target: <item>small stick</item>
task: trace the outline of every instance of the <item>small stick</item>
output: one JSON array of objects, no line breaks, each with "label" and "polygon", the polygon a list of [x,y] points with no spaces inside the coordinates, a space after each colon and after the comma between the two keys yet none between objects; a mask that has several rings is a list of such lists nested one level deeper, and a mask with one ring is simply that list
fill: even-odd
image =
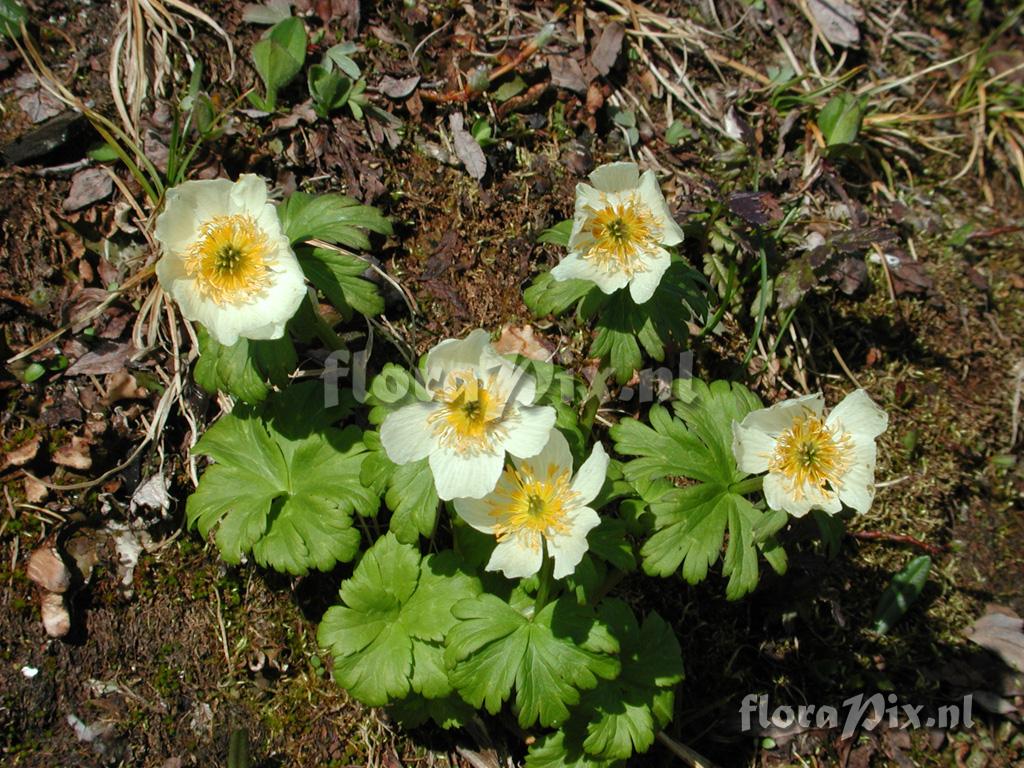
[{"label": "small stick", "polygon": [[693,768],[718,768],[717,765],[694,750],[686,745],[676,741],[668,736],[664,732],[658,731],[656,738],[676,756],[682,761]]},{"label": "small stick", "polygon": [[[541,49],[544,43],[535,38],[531,42],[524,46],[512,60],[490,71],[487,75],[487,86],[507,73],[516,69]],[[442,103],[451,102],[468,102],[477,91],[468,83],[464,87],[439,94],[428,91],[420,91],[421,97],[429,101]],[[548,23],[553,24],[559,20],[566,10],[566,6],[562,5],[557,9]]]},{"label": "small stick", "polygon": [[850,532],[850,536],[858,539],[872,541],[883,541],[910,545],[923,550],[934,557],[938,557],[944,553],[944,548],[928,543],[909,535],[903,534],[898,534],[875,530],[862,531]]}]

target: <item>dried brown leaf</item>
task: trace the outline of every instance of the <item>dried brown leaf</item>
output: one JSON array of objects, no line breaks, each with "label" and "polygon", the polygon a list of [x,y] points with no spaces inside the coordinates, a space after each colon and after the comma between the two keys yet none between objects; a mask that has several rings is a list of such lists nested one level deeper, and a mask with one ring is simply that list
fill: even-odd
[{"label": "dried brown leaf", "polygon": [[624,26],[618,22],[612,22],[603,29],[599,40],[591,53],[590,60],[595,69],[602,75],[608,75],[615,64],[620,54],[625,34]]},{"label": "dried brown leaf", "polygon": [[864,18],[863,11],[855,5],[845,0],[808,0],[808,7],[821,32],[830,43],[845,47],[856,47],[860,41],[860,31],[857,23]]},{"label": "dried brown leaf", "polygon": [[1019,672],[1024,672],[1024,621],[1012,611],[1006,608],[989,606],[987,613],[975,621],[973,625],[964,631],[965,636],[971,641],[996,654],[1009,666]]},{"label": "dried brown leaf", "polygon": [[23,466],[32,460],[37,455],[41,440],[41,435],[35,435],[20,445],[5,453],[2,468],[6,468],[12,466]]},{"label": "dried brown leaf", "polygon": [[550,360],[553,348],[542,339],[535,336],[532,325],[520,326],[505,325],[502,329],[501,336],[494,346],[497,351],[502,354],[518,354],[531,359],[542,361]]},{"label": "dried brown leaf", "polygon": [[78,172],[73,176],[70,193],[63,203],[63,210],[68,211],[74,211],[84,208],[109,196],[113,190],[113,182],[108,173],[102,168],[89,168]]},{"label": "dried brown leaf", "polygon": [[470,176],[478,180],[482,179],[487,169],[487,161],[483,150],[469,131],[464,129],[464,118],[461,112],[455,112],[449,116],[449,124],[453,139],[455,152],[465,167]]},{"label": "dried brown leaf", "polygon": [[379,91],[390,98],[395,99],[402,99],[412,94],[420,80],[420,76],[416,75],[399,79],[386,75],[382,79],[378,87]]},{"label": "dried brown leaf", "polygon": [[546,58],[551,76],[552,84],[583,95],[586,94],[590,81],[585,75],[581,66],[575,59],[562,55],[551,55]]},{"label": "dried brown leaf", "polygon": [[90,441],[81,437],[73,436],[69,443],[57,449],[51,456],[54,463],[77,470],[82,471],[90,469],[92,465],[92,461],[89,451]]}]

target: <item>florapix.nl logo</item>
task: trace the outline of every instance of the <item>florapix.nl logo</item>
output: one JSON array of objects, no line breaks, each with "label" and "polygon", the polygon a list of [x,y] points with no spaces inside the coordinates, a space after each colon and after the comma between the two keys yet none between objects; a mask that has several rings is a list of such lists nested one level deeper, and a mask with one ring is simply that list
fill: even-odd
[{"label": "florapix.nl logo", "polygon": [[882,723],[893,729],[937,728],[941,729],[968,728],[973,725],[972,715],[973,695],[965,695],[962,701],[934,708],[902,702],[896,693],[866,695],[862,693],[845,699],[840,705],[817,705],[811,704],[771,706],[768,695],[749,694],[743,698],[740,708],[740,727],[743,732],[762,731],[772,728],[785,730],[796,727],[803,729],[842,729],[841,738],[850,738],[859,730],[871,731]]}]

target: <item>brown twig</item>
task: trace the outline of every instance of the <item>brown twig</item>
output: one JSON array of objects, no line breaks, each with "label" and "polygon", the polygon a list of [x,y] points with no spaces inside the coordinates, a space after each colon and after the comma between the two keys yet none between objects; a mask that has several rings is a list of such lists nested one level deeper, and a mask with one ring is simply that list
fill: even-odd
[{"label": "brown twig", "polygon": [[[525,46],[509,61],[491,70],[487,75],[487,87],[506,74],[515,70],[540,50],[543,46],[543,42],[538,44],[537,38],[535,38]],[[437,103],[467,102],[475,95],[487,89],[478,89],[473,87],[471,83],[467,83],[464,87],[441,93],[435,93],[428,91],[420,91],[421,98]],[[565,13],[567,6],[563,5],[557,8],[549,23],[554,24]]]},{"label": "brown twig", "polygon": [[893,533],[875,530],[862,531],[850,532],[851,536],[858,539],[872,541],[883,541],[914,546],[926,552],[934,557],[938,557],[944,553],[944,548],[928,543],[909,535]]}]

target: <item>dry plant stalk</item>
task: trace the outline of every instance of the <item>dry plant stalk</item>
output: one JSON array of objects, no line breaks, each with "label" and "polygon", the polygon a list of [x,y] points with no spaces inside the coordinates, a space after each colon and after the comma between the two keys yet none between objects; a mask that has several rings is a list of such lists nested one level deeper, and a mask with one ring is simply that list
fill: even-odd
[{"label": "dry plant stalk", "polygon": [[115,33],[108,73],[111,94],[120,119],[127,133],[139,143],[140,137],[139,128],[143,104],[150,95],[164,96],[166,89],[166,82],[172,70],[169,52],[172,43],[178,43],[191,67],[194,60],[179,27],[184,26],[188,31],[189,37],[193,36],[191,24],[184,16],[189,16],[205,24],[224,40],[228,50],[230,70],[227,79],[233,78],[235,62],[233,45],[225,30],[207,14],[182,0],[125,0],[125,6],[115,26]]}]

